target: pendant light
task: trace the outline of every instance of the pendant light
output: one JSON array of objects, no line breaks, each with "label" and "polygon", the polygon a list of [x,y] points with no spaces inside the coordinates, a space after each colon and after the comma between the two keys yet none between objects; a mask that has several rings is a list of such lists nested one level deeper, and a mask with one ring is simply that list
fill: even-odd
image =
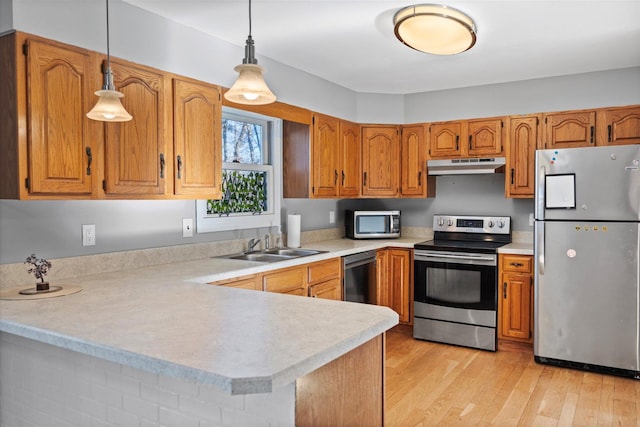
[{"label": "pendant light", "polygon": [[96,104],[91,111],[86,114],[88,118],[99,121],[114,122],[120,122],[129,121],[133,118],[125,109],[121,103],[120,99],[125,95],[115,89],[113,83],[113,75],[110,66],[109,33],[109,0],[106,0],[107,44],[107,62],[105,68],[103,64],[104,83],[101,90],[94,92],[99,98]]},{"label": "pendant light", "polygon": [[399,10],[394,17],[394,31],[397,38],[406,45],[412,48],[423,52],[440,55],[452,55],[463,52],[474,46],[477,32],[474,21],[464,13],[456,9],[444,5],[428,4],[422,4],[405,7]]},{"label": "pendant light", "polygon": [[271,91],[264,80],[263,76],[264,68],[258,65],[254,50],[254,42],[251,35],[251,0],[249,0],[249,33],[245,47],[245,56],[242,63],[233,69],[240,74],[233,85],[224,95],[227,100],[238,104],[261,105],[272,103],[276,100],[276,97]]}]

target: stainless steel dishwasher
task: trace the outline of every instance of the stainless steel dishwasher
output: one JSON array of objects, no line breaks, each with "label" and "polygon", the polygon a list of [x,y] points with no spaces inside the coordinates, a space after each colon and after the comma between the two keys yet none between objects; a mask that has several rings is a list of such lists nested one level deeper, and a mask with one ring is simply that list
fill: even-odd
[{"label": "stainless steel dishwasher", "polygon": [[377,278],[376,271],[376,251],[372,250],[343,257],[343,278],[344,300],[355,302],[376,304],[376,282]]}]

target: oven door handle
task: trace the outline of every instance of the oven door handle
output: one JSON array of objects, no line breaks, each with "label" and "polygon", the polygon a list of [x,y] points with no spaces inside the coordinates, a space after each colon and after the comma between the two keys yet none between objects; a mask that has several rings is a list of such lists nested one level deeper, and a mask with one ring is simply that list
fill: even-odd
[{"label": "oven door handle", "polygon": [[420,255],[416,254],[414,258],[418,260],[429,261],[433,259],[433,258],[461,260],[482,261],[494,261],[496,258],[483,256],[463,255],[439,254],[431,254],[427,255],[421,254]]}]

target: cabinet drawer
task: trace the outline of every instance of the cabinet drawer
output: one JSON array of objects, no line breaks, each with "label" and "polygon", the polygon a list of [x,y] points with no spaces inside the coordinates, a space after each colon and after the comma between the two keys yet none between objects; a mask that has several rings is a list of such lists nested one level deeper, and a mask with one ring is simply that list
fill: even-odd
[{"label": "cabinet drawer", "polygon": [[305,277],[307,268],[303,266],[278,271],[266,274],[264,274],[262,282],[264,290],[271,292],[288,293],[295,290],[300,289],[306,294],[306,286]]},{"label": "cabinet drawer", "polygon": [[341,265],[341,257],[314,263],[308,265],[308,284],[312,285],[327,281],[331,279],[339,279],[341,275],[340,273]]},{"label": "cabinet drawer", "polygon": [[501,255],[501,262],[502,270],[506,272],[516,272],[531,273],[533,270],[532,265],[533,261],[533,257],[528,255],[505,255]]},{"label": "cabinet drawer", "polygon": [[207,283],[211,285],[222,286],[226,286],[246,289],[259,290],[263,289],[256,275],[250,275],[237,278],[231,278],[213,282]]}]

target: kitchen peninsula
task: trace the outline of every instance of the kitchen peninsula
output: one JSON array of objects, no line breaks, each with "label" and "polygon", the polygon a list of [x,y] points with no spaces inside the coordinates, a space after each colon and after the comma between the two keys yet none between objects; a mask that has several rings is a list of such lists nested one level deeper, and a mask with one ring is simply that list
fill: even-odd
[{"label": "kitchen peninsula", "polygon": [[1,391],[12,405],[3,408],[2,422],[14,426],[28,415],[34,424],[85,425],[97,421],[108,424],[159,425],[316,425],[322,417],[348,425],[348,417],[366,425],[383,425],[383,399],[384,332],[398,323],[398,315],[386,307],[324,300],[206,285],[207,281],[239,265],[250,272],[256,263],[209,258],[78,277],[58,284],[83,286],[82,292],[62,297],[24,301],[0,301],[0,373],[3,379]]}]

